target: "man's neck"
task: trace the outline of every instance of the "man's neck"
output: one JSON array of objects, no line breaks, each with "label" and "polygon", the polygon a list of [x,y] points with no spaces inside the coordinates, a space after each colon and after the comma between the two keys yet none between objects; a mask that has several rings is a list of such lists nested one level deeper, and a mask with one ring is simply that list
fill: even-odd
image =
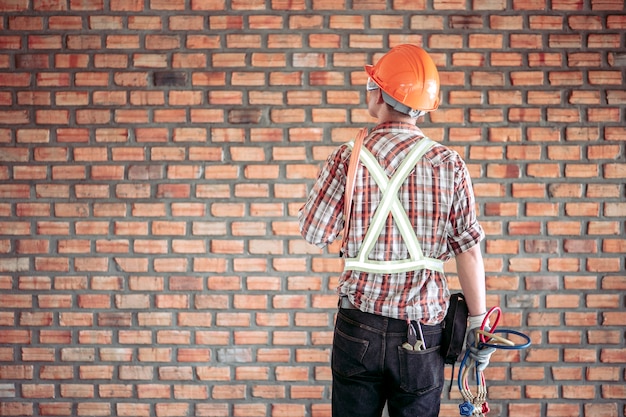
[{"label": "man's neck", "polygon": [[394,110],[388,105],[384,104],[380,109],[380,111],[378,114],[378,119],[379,123],[390,122],[399,122],[411,124],[416,126],[417,119],[401,113]]}]

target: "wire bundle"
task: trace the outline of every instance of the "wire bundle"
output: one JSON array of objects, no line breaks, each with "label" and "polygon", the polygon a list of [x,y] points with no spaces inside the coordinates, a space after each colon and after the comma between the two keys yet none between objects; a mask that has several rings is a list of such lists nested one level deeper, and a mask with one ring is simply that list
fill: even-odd
[{"label": "wire bundle", "polygon": [[[461,416],[467,416],[484,417],[489,411],[489,407],[487,401],[487,390],[483,371],[478,369],[476,361],[470,357],[470,349],[466,349],[466,351],[460,366],[457,380],[459,389],[464,400],[459,406]],[[502,313],[500,308],[496,306],[491,309],[485,317],[480,328],[476,330],[478,336],[476,340],[476,348],[481,349],[487,347],[499,349],[516,350],[524,349],[531,345],[530,338],[523,333],[508,329],[496,329]],[[521,344],[516,344],[512,341],[504,337],[498,335],[495,333],[505,334],[507,335],[512,334],[521,337],[525,342]],[[472,368],[475,370],[476,390],[476,395],[471,390],[469,381]],[[486,327],[490,317],[495,312],[497,315],[491,328]]]}]

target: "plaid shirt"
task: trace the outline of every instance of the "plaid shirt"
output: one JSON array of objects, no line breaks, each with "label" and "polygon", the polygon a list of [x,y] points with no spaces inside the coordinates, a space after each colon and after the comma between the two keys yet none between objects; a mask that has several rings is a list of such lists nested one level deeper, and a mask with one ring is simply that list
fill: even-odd
[{"label": "plaid shirt", "polygon": [[[470,177],[464,162],[456,152],[437,143],[418,163],[400,189],[399,197],[413,225],[424,256],[447,261],[451,256],[468,250],[484,238],[484,233],[476,218],[474,196]],[[444,273],[424,269],[409,272],[376,274],[357,271],[344,271],[339,280],[338,292],[340,296],[348,296],[351,302],[362,311],[392,318],[418,320],[425,324],[437,324],[443,320],[448,306],[449,292]],[[346,145],[341,145],[328,157],[306,202],[299,212],[300,229],[305,240],[320,247],[324,247],[340,235],[344,226],[343,212],[346,177],[351,151]],[[425,136],[417,126],[404,123],[384,123],[375,127],[363,144],[377,159],[384,171],[391,177],[415,143]],[[381,197],[380,189],[363,165],[359,164],[355,181],[353,204],[347,246],[344,251],[348,257],[356,256]],[[411,256],[390,213],[387,222],[369,256],[371,260],[384,261],[407,259]]]}]

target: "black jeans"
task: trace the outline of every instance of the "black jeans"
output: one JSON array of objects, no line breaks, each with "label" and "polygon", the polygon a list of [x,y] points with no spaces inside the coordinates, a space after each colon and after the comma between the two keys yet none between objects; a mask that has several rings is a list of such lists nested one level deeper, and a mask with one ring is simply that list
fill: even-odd
[{"label": "black jeans", "polygon": [[352,309],[340,309],[338,315],[335,327],[332,356],[333,383],[332,388],[332,417],[380,417],[386,401],[390,417],[435,417],[439,415],[441,393],[444,379],[444,363],[439,348],[442,330],[441,326],[422,326],[426,346],[426,350],[408,351],[400,346],[407,341],[407,322],[366,313]]}]

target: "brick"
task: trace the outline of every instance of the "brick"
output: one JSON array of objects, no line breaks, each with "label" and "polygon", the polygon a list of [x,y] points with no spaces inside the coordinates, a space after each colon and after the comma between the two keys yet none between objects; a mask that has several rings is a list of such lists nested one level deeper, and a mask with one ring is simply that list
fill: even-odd
[{"label": "brick", "polygon": [[592,276],[588,277],[569,276],[565,276],[563,279],[564,284],[564,288],[569,289],[587,289],[589,290],[597,288],[597,282],[596,278]]},{"label": "brick", "polygon": [[602,398],[613,398],[617,399],[624,398],[624,387],[619,386],[607,385],[603,385],[602,388]]},{"label": "brick", "polygon": [[597,318],[595,314],[583,313],[576,313],[566,312],[565,315],[565,321],[566,325],[571,326],[580,326],[597,325]]},{"label": "brick", "polygon": [[587,240],[566,239],[564,242],[564,251],[567,253],[597,253],[597,247],[596,242]]},{"label": "brick", "polygon": [[613,331],[590,331],[587,336],[590,343],[597,344],[619,344],[619,332]]},{"label": "brick", "polygon": [[558,148],[558,147],[549,146],[547,150],[548,150],[548,158],[552,160],[580,160],[581,156],[581,151],[580,147],[576,146],[566,146]]},{"label": "brick", "polygon": [[40,54],[25,54],[16,56],[16,68],[21,69],[45,69],[50,67],[49,62],[48,56]]},{"label": "brick", "polygon": [[620,270],[620,258],[605,258],[603,259],[588,259],[586,270],[594,272],[616,272]]},{"label": "brick", "polygon": [[618,415],[617,404],[586,404],[583,406],[586,417],[591,415],[601,417],[613,417]]}]

